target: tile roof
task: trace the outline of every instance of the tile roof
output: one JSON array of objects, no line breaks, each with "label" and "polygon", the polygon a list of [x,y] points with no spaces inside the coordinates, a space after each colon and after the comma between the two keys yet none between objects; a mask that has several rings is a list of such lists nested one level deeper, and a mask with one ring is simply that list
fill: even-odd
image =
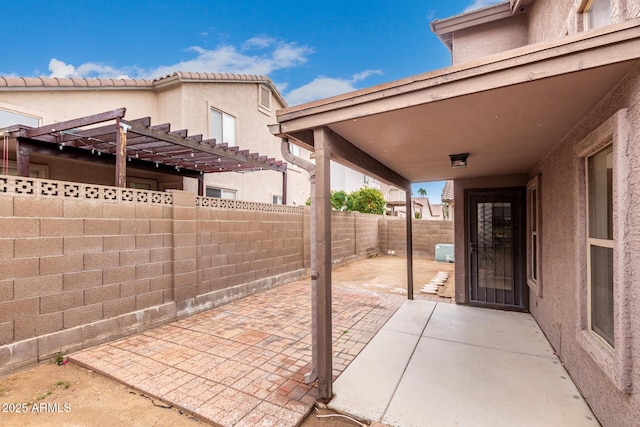
[{"label": "tile roof", "polygon": [[454,188],[453,181],[451,180],[447,180],[443,189],[441,198],[443,202],[448,201],[453,201],[454,199]]},{"label": "tile roof", "polygon": [[125,78],[121,79],[109,78],[69,78],[47,77],[22,77],[0,76],[0,90],[7,89],[17,89],[30,88],[39,89],[88,88],[93,89],[104,88],[123,89],[121,88],[150,89],[179,81],[226,82],[232,82],[261,83],[269,86],[275,96],[283,106],[288,105],[270,78],[262,75],[222,73],[188,72],[178,71],[155,79],[135,79]]}]

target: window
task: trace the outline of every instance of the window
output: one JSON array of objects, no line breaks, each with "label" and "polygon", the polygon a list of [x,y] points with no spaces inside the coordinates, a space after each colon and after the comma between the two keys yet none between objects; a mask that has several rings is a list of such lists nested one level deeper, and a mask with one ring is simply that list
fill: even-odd
[{"label": "window", "polygon": [[[289,143],[289,149],[290,153],[297,157],[300,157],[300,147],[290,142]],[[291,163],[289,163],[289,165],[292,169],[296,169],[300,168],[296,165]]]},{"label": "window", "polygon": [[582,12],[583,30],[589,30],[611,24],[611,13],[610,0],[585,0],[583,4]]},{"label": "window", "polygon": [[237,199],[237,191],[235,190],[226,189],[208,186],[206,188],[206,197],[210,197],[226,199],[233,199],[233,200]]},{"label": "window", "polygon": [[540,239],[541,233],[540,208],[541,204],[540,199],[540,188],[539,177],[536,176],[527,183],[527,276],[527,282],[529,287],[538,297],[542,297],[542,291],[540,273]]},{"label": "window", "polygon": [[145,190],[154,190],[154,191],[158,189],[158,185],[156,180],[141,178],[135,177],[131,177],[127,176],[127,187],[136,189]]},{"label": "window", "polygon": [[581,226],[576,229],[576,241],[579,246],[576,256],[578,271],[578,323],[577,340],[585,352],[616,386],[618,390],[629,393],[633,390],[632,360],[631,353],[633,332],[631,320],[634,314],[626,302],[632,299],[637,279],[628,273],[627,266],[633,264],[632,253],[626,249],[630,243],[627,230],[634,230],[635,225],[631,216],[634,208],[630,195],[633,190],[632,180],[628,178],[628,171],[632,170],[629,152],[632,139],[627,136],[632,126],[628,119],[628,109],[623,107],[575,145],[574,149],[577,156],[579,197],[577,205],[577,219]]},{"label": "window", "polygon": [[[29,173],[31,178],[37,178],[44,179],[48,178],[49,172],[49,168],[47,165],[30,163],[29,166]],[[8,175],[16,176],[18,175],[17,170],[17,162],[10,160],[8,162],[8,169],[7,171]]]},{"label": "window", "polygon": [[231,146],[236,146],[236,138],[235,117],[232,116],[213,108],[211,110],[211,123],[210,136],[216,140],[216,143],[225,143]]},{"label": "window", "polygon": [[369,176],[365,175],[363,175],[363,184],[367,185],[368,183],[369,185]]},{"label": "window", "polygon": [[273,195],[272,198],[272,202],[273,204],[277,204],[282,205],[283,203],[283,197],[278,195]]},{"label": "window", "polygon": [[587,206],[587,270],[589,309],[589,326],[592,331],[607,342],[611,347],[615,348],[614,331],[613,252],[614,243],[613,238],[613,146],[609,145],[596,153],[586,158]]},{"label": "window", "polygon": [[0,109],[0,128],[8,127],[14,125],[19,125],[17,124],[25,125],[33,127],[39,127],[39,119],[35,117],[29,116],[22,114],[2,109]]}]

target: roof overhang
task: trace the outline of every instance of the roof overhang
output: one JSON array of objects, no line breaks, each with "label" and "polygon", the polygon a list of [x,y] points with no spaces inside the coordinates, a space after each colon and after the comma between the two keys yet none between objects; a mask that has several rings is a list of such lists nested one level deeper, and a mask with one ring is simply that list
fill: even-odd
[{"label": "roof overhang", "polygon": [[[398,175],[414,182],[521,173],[526,173],[599,103],[640,60],[640,18],[626,22],[548,42],[531,45],[435,71],[342,95],[280,110],[277,114],[278,125],[272,126],[271,132],[309,149],[314,149],[313,129],[327,128],[339,138],[342,146],[351,144],[353,154],[347,161],[366,171],[368,162],[360,162],[357,153],[363,153]],[[469,152],[468,167],[451,169],[449,154]]]}]

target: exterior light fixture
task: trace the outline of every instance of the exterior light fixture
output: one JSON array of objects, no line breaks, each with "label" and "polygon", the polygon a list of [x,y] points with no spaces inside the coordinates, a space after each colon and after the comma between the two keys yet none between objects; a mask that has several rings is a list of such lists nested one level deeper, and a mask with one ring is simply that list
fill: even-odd
[{"label": "exterior light fixture", "polygon": [[469,153],[461,153],[457,154],[451,154],[449,155],[451,163],[451,167],[454,168],[466,168],[467,164],[467,160]]}]

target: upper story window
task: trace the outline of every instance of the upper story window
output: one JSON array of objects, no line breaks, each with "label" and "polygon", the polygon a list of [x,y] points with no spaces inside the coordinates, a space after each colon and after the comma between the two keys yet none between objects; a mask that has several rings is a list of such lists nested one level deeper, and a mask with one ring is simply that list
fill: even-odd
[{"label": "upper story window", "polygon": [[39,127],[39,119],[35,117],[22,114],[2,109],[0,109],[0,128],[3,128],[19,124],[34,127]]},{"label": "upper story window", "polygon": [[235,117],[213,108],[211,108],[210,119],[211,124],[210,129],[211,134],[210,137],[215,139],[217,143],[225,143],[229,146],[236,146],[236,128]]},{"label": "upper story window", "polygon": [[584,30],[589,30],[611,24],[611,11],[610,0],[587,0],[582,9]]}]

